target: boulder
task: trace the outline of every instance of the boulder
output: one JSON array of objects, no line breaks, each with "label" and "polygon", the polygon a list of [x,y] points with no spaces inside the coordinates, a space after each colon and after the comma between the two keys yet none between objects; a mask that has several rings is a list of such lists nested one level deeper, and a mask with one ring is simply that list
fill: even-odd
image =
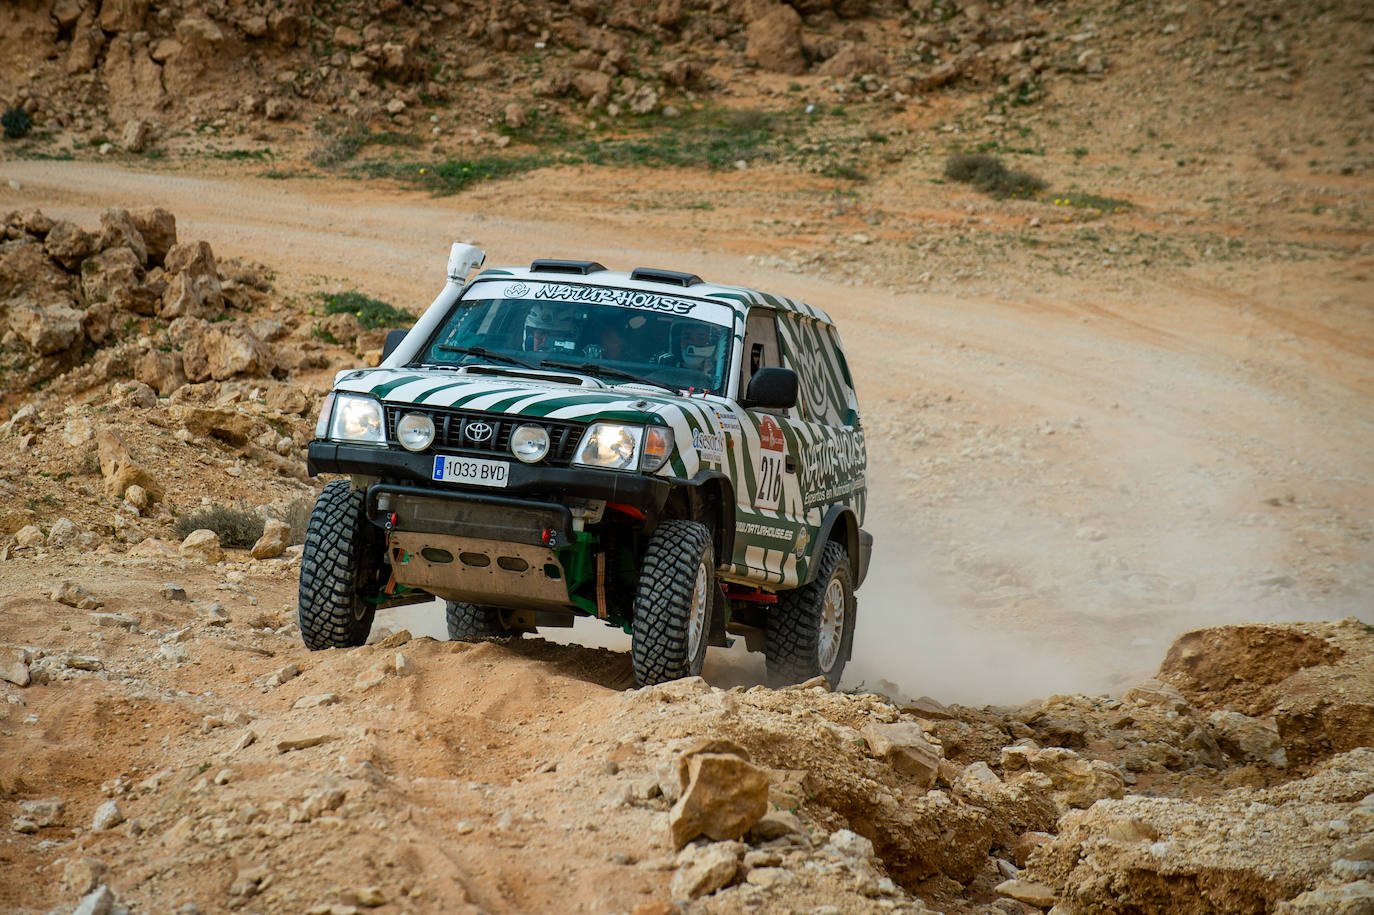
[{"label": "boulder", "polygon": [[168,250],[164,262],[165,271],[169,278],[160,313],[163,318],[174,318],[184,316],[204,317],[219,313],[223,308],[223,295],[212,250],[207,241],[177,244]]},{"label": "boulder", "polygon": [[1206,709],[1229,709],[1253,716],[1267,714],[1274,702],[1274,686],[1304,669],[1335,664],[1345,653],[1321,633],[1293,625],[1235,625],[1198,630],[1181,635],[1170,648],[1160,668],[1159,678],[1177,688],[1193,705]]},{"label": "boulder", "polygon": [[1076,808],[1087,808],[1102,798],[1120,798],[1124,795],[1125,778],[1116,767],[1105,761],[1084,759],[1071,750],[1059,747],[1040,749],[1016,745],[1002,748],[1001,762],[1003,773],[1025,773],[1043,776],[1047,779],[1052,797],[1061,812]]},{"label": "boulder", "polygon": [[8,320],[9,328],[26,342],[36,355],[45,356],[68,350],[82,334],[82,313],[64,305],[57,305],[45,307],[23,303],[10,305]]},{"label": "boulder", "polygon": [[40,528],[35,525],[25,525],[18,530],[15,535],[16,544],[20,547],[33,548],[44,546],[46,542],[46,537]]},{"label": "boulder", "polygon": [[97,809],[93,817],[91,828],[94,832],[112,828],[124,822],[125,817],[117,802],[112,799],[101,804]]},{"label": "boulder", "polygon": [[136,154],[144,152],[149,146],[152,140],[153,130],[150,122],[142,118],[131,118],[126,123],[121,136],[121,144],[125,151]]},{"label": "boulder", "polygon": [[141,285],[145,275],[138,252],[126,246],[108,248],[84,261],[81,267],[81,280],[87,303],[92,305],[107,302],[116,307],[128,310],[136,310],[136,291]]},{"label": "boulder", "polygon": [[89,73],[94,69],[106,42],[105,33],[95,24],[94,17],[95,4],[88,4],[86,10],[82,13],[73,28],[73,32],[65,63],[65,71],[70,75]]},{"label": "boulder", "polygon": [[670,882],[670,891],[672,898],[690,900],[709,895],[735,881],[741,857],[747,847],[741,842],[729,841],[690,846],[682,851],[678,861],[678,866]]},{"label": "boulder", "polygon": [[1218,711],[1209,716],[1208,721],[1216,741],[1222,751],[1232,758],[1246,762],[1264,762],[1277,767],[1286,767],[1286,759],[1276,725],[1232,711]]},{"label": "boulder", "polygon": [[0,249],[0,303],[8,301],[20,301],[44,307],[55,306],[73,306],[74,300],[71,278],[45,252],[43,244],[34,242],[15,245]]},{"label": "boulder", "polygon": [[111,429],[105,427],[96,433],[97,452],[107,494],[116,498],[122,498],[129,487],[135,484],[140,485],[153,499],[162,499],[162,488],[145,468],[136,461],[121,437]]},{"label": "boulder", "polygon": [[865,726],[862,731],[863,736],[875,756],[885,761],[898,773],[914,781],[918,789],[925,790],[933,786],[942,756],[941,751],[927,740],[920,726],[912,722],[896,722],[891,724],[873,723]]},{"label": "boulder", "polygon": [[172,418],[180,422],[195,436],[202,439],[213,438],[235,445],[245,445],[252,435],[255,423],[251,416],[230,408],[203,407],[189,404],[174,404],[169,408]]},{"label": "boulder", "polygon": [[708,752],[691,755],[686,762],[688,779],[682,795],[669,813],[669,828],[673,847],[678,848],[700,835],[719,840],[739,839],[762,817],[768,806],[769,777],[766,771],[733,754]]},{"label": "boulder", "polygon": [[166,90],[172,95],[185,97],[198,95],[206,89],[206,75],[210,68],[224,60],[228,37],[222,28],[210,19],[195,15],[189,15],[177,22],[173,44],[154,51],[154,56],[163,56],[163,80]]},{"label": "boulder", "polygon": [[184,345],[181,354],[183,371],[190,382],[202,382],[212,379],[220,382],[239,374],[262,375],[270,372],[275,363],[268,348],[256,338],[248,327],[234,323],[210,325],[203,333],[191,337]]},{"label": "boulder", "polygon": [[801,75],[807,69],[802,42],[802,20],[800,14],[792,7],[779,3],[768,12],[748,24],[747,31],[746,57],[765,70],[792,75]]},{"label": "boulder", "polygon": [[126,248],[134,252],[140,266],[145,265],[147,260],[147,246],[129,211],[121,208],[108,208],[100,215],[101,233],[99,244],[101,251],[113,248]]},{"label": "boulder", "polygon": [[72,222],[64,220],[55,224],[45,238],[44,248],[48,255],[68,269],[74,271],[85,259],[98,250],[99,237],[81,228]]},{"label": "boulder", "polygon": [[78,896],[86,894],[104,884],[109,869],[101,860],[91,857],[78,857],[69,860],[63,870],[62,884],[67,893]]},{"label": "boulder", "polygon": [[131,210],[130,215],[135,226],[146,244],[148,266],[163,266],[168,251],[177,243],[176,217],[163,207],[147,206]]},{"label": "boulder", "polygon": [[842,77],[856,76],[865,74],[886,75],[889,68],[887,58],[881,51],[858,44],[846,43],[840,50],[817,67],[816,73],[823,76]]},{"label": "boulder", "polygon": [[160,101],[164,95],[163,68],[151,57],[147,34],[142,32],[115,35],[110,41],[101,71],[107,91],[109,112],[117,120],[135,117]]},{"label": "boulder", "polygon": [[571,86],[582,99],[592,103],[599,98],[603,99],[608,97],[612,87],[612,79],[609,75],[596,71],[579,71],[571,78]]},{"label": "boulder", "polygon": [[200,560],[208,564],[219,563],[224,557],[218,534],[211,530],[201,529],[192,532],[183,540],[178,551],[181,556]]},{"label": "boulder", "polygon": [[149,0],[104,0],[100,5],[99,24],[102,30],[112,33],[127,32],[135,32],[142,29],[149,9]]},{"label": "boulder", "polygon": [[265,523],[263,534],[253,546],[251,550],[252,557],[256,559],[265,559],[274,558],[281,555],[290,543],[291,527],[283,522],[275,519],[268,519]]},{"label": "boulder", "polygon": [[134,375],[135,379],[157,390],[159,395],[166,396],[171,394],[187,382],[182,366],[182,358],[180,353],[150,350],[138,359],[134,367]]}]

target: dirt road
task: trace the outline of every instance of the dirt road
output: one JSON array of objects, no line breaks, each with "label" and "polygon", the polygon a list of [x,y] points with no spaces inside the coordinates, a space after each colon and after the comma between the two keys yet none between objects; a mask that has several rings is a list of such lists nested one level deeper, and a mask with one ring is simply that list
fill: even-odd
[{"label": "dirt road", "polygon": [[[207,238],[220,256],[240,256],[269,263],[286,291],[355,287],[417,311],[438,291],[445,249],[452,240],[476,241],[496,264],[546,256],[592,256],[619,268],[651,263],[779,291],[826,308],[841,327],[859,387],[869,441],[877,553],[872,577],[863,592],[852,683],[890,681],[907,692],[963,701],[1011,701],[1052,692],[1120,687],[1139,676],[1179,631],[1219,621],[1374,616],[1374,322],[1366,294],[1374,258],[1064,272],[1054,263],[1028,275],[1010,263],[984,262],[982,281],[923,285],[892,270],[887,244],[851,246],[852,263],[797,271],[756,256],[802,240],[755,237],[762,214],[737,207],[703,225],[678,213],[616,205],[632,184],[609,172],[588,183],[567,172],[542,172],[447,199],[350,183],[136,172],[91,162],[5,162],[0,208],[30,207],[90,222],[103,206],[157,203],[177,213],[182,237]],[[713,193],[706,180],[652,171],[634,178],[635,199]],[[927,273],[950,278],[964,263],[956,253],[935,253]]]}]

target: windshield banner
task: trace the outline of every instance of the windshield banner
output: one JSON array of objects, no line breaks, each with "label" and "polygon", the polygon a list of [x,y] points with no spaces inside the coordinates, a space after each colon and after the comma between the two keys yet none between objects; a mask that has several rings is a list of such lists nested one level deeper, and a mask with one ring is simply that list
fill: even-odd
[{"label": "windshield banner", "polygon": [[[620,289],[601,286],[558,283],[533,283],[518,281],[505,283],[499,297],[507,299],[527,299],[592,304],[644,310],[681,316],[687,316],[729,326],[732,313],[728,305],[637,290]],[[485,291],[475,290],[475,295],[486,295]]]}]

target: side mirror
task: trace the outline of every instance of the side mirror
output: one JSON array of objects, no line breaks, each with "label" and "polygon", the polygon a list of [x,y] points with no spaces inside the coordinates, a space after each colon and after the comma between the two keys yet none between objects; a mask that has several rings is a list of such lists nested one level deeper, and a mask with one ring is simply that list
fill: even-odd
[{"label": "side mirror", "polygon": [[798,376],[793,370],[779,367],[765,367],[757,370],[750,379],[743,406],[779,409],[788,409],[794,407],[798,400]]},{"label": "side mirror", "polygon": [[385,338],[383,350],[383,358],[384,360],[392,354],[410,331],[403,329],[394,329],[388,331]]}]

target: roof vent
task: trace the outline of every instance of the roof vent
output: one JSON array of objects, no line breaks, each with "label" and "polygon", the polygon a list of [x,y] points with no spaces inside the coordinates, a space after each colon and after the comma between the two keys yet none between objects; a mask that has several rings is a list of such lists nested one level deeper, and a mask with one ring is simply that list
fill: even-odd
[{"label": "roof vent", "polygon": [[567,274],[586,275],[607,269],[598,262],[554,259],[540,259],[532,262],[529,269],[535,272],[546,272]]},{"label": "roof vent", "polygon": [[688,287],[705,282],[697,275],[655,268],[640,267],[633,270],[631,274],[631,280],[660,283]]}]

